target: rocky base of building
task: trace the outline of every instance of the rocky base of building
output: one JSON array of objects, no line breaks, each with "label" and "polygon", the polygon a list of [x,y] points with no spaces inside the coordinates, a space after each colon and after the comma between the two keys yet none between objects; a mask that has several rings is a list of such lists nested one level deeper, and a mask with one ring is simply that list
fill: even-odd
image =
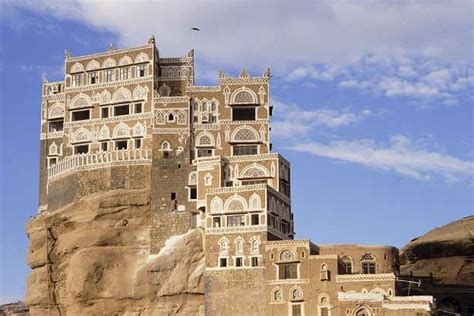
[{"label": "rocky base of building", "polygon": [[29,309],[31,315],[48,315],[51,310],[52,315],[113,315],[196,315],[203,309],[204,299],[204,288],[202,279],[205,267],[201,231],[194,229],[182,235],[169,237],[157,255],[150,255],[150,227],[151,223],[150,194],[149,190],[114,190],[103,193],[98,193],[87,196],[50,214],[44,214],[30,220],[27,226],[27,231],[30,242],[28,254],[28,263],[33,270],[28,278],[28,288],[25,302]]},{"label": "rocky base of building", "polygon": [[2,305],[0,305],[0,316],[28,316],[29,314],[28,308],[25,305],[23,301],[17,301],[19,302],[10,303]]}]

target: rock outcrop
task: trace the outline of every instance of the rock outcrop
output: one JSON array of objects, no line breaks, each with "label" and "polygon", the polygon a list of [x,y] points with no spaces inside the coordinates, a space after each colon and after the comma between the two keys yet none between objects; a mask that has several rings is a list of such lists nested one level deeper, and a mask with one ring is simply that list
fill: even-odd
[{"label": "rock outcrop", "polygon": [[0,316],[27,316],[29,315],[28,310],[25,305],[22,301],[6,304],[0,306]]},{"label": "rock outcrop", "polygon": [[202,234],[200,230],[189,230],[186,234],[170,237],[157,255],[150,255],[150,227],[151,223],[150,192],[146,190],[114,190],[108,192],[89,195],[76,202],[49,214],[42,215],[30,220],[27,226],[27,231],[30,242],[28,257],[28,263],[33,270],[29,277],[26,304],[30,308],[30,315],[46,315],[51,311],[53,315],[172,315],[178,314],[196,315],[204,303],[204,289],[202,279],[204,271],[204,257],[202,245]]},{"label": "rock outcrop", "polygon": [[431,276],[437,280],[440,284],[449,284],[470,285],[474,286],[474,216],[469,216],[441,227],[434,229],[422,236],[414,239],[401,249],[401,275]]}]

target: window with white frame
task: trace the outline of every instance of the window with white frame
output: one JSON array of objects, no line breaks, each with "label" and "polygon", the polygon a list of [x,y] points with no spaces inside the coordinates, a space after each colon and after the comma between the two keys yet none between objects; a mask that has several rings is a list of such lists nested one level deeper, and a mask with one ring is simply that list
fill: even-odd
[{"label": "window with white frame", "polygon": [[123,67],[121,68],[120,69],[120,80],[125,80],[129,79],[130,68],[128,67]]},{"label": "window with white frame", "polygon": [[95,72],[90,72],[88,76],[89,76],[89,84],[94,84],[98,83],[98,72],[94,71]]},{"label": "window with white frame", "polygon": [[107,82],[111,82],[115,79],[113,78],[114,76],[114,70],[112,69],[108,69],[110,70],[105,70],[104,75],[104,81]]},{"label": "window with white frame", "polygon": [[81,86],[81,84],[82,74],[74,74],[72,77],[72,86],[75,87]]}]

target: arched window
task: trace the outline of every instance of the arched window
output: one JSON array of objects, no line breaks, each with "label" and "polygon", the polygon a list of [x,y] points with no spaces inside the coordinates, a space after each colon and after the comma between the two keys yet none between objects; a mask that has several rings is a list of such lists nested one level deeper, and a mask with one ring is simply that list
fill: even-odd
[{"label": "arched window", "polygon": [[197,145],[200,146],[207,147],[214,146],[214,139],[212,134],[206,132],[202,132],[204,133],[199,134],[197,138]]},{"label": "arched window", "polygon": [[168,122],[174,122],[175,120],[175,116],[173,112],[169,112],[168,115],[167,120],[168,118]]},{"label": "arched window", "polygon": [[290,297],[292,301],[299,301],[303,299],[303,292],[301,288],[297,287],[296,287],[291,290],[291,292]]},{"label": "arched window", "polygon": [[320,272],[321,280],[322,281],[328,281],[329,279],[329,272],[326,264],[322,264]]},{"label": "arched window", "polygon": [[370,254],[366,254],[361,257],[361,273],[364,274],[375,274],[376,272],[376,265],[374,256],[373,256]]},{"label": "arched window", "polygon": [[277,302],[282,302],[283,300],[283,293],[281,289],[275,289],[274,291],[273,289],[272,297],[272,301]]},{"label": "arched window", "polygon": [[252,238],[250,242],[251,246],[251,254],[258,254],[259,252],[259,240],[256,238]]},{"label": "arched window", "polygon": [[247,204],[245,199],[239,195],[235,195],[230,197],[226,200],[225,206],[225,210],[232,211],[238,211],[247,209]]},{"label": "arched window", "polygon": [[244,240],[240,237],[238,237],[235,241],[235,249],[236,255],[241,255],[243,254]]},{"label": "arched window", "polygon": [[244,126],[244,127],[237,128],[232,135],[231,139],[235,142],[258,142],[258,133],[253,128]]},{"label": "arched window", "polygon": [[222,200],[218,197],[214,197],[211,202],[211,212],[221,212],[222,210]]},{"label": "arched window", "polygon": [[224,238],[223,238],[221,239],[220,239],[218,243],[219,243],[219,253],[222,255],[227,255],[229,250],[229,243],[228,239]]},{"label": "arched window", "polygon": [[370,311],[365,308],[362,308],[357,311],[356,311],[355,315],[358,316],[371,316],[371,315]]},{"label": "arched window", "polygon": [[186,125],[187,121],[187,115],[185,111],[179,111],[177,115],[177,124],[182,125]]},{"label": "arched window", "polygon": [[295,257],[294,253],[292,251],[288,250],[285,250],[281,252],[280,256],[280,260],[283,261],[293,261]]},{"label": "arched window", "polygon": [[165,84],[164,84],[159,88],[159,92],[160,96],[165,97],[171,96],[170,95],[171,91],[170,87],[169,87]]},{"label": "arched window", "polygon": [[162,142],[161,146],[161,150],[163,151],[167,151],[171,150],[170,144],[169,142],[165,140],[165,141]]},{"label": "arched window", "polygon": [[345,256],[340,260],[342,261],[343,269],[344,274],[352,274],[352,259],[350,257],[346,256]]},{"label": "arched window", "polygon": [[250,208],[253,209],[257,209],[261,208],[261,201],[260,196],[256,193],[255,193],[250,197],[249,204]]}]

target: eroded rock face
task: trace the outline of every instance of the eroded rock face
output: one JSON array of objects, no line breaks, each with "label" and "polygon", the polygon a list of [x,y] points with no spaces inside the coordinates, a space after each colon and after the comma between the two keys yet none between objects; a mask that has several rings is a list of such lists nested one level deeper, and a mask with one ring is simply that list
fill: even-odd
[{"label": "eroded rock face", "polygon": [[401,273],[405,275],[413,274],[419,276],[427,276],[431,275],[438,280],[440,284],[474,285],[474,216],[469,216],[441,227],[437,228],[418,238],[414,239],[401,250]]},{"label": "eroded rock face", "polygon": [[185,235],[172,236],[157,255],[150,255],[150,227],[151,223],[150,194],[148,190],[116,190],[103,193],[93,194],[55,212],[32,219],[27,226],[27,231],[30,241],[28,260],[29,266],[33,269],[29,277],[26,301],[32,315],[46,315],[51,308],[53,314],[70,315],[109,315],[113,314],[126,315],[172,315],[177,314],[196,315],[204,302],[204,292],[202,278],[204,270],[204,259],[201,230],[190,230]]}]

